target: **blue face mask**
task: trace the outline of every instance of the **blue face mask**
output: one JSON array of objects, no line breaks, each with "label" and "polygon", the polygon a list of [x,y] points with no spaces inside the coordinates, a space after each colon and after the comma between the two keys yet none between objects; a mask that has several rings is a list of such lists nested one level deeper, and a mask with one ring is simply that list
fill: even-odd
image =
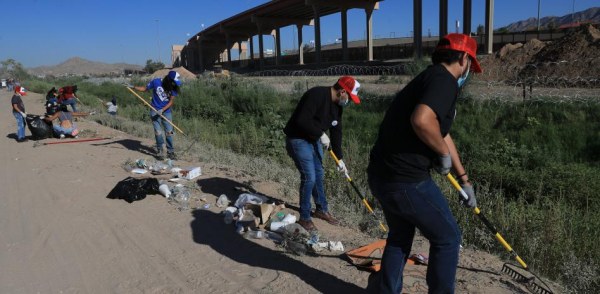
[{"label": "blue face mask", "polygon": [[470,61],[468,64],[467,70],[464,74],[459,77],[457,81],[458,85],[459,88],[463,86],[467,80],[468,76],[470,72]]}]

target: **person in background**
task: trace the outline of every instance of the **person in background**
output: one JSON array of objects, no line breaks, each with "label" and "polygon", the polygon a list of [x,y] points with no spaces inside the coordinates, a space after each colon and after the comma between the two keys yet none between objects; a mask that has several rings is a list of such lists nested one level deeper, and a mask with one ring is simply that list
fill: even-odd
[{"label": "person in background", "polygon": [[106,103],[107,108],[107,112],[112,115],[116,115],[117,113],[118,108],[116,98],[117,97],[113,96],[111,101]]},{"label": "person in background", "polygon": [[172,70],[162,79],[158,78],[153,79],[145,86],[137,86],[132,88],[136,90],[144,92],[152,89],[152,97],[151,106],[157,111],[151,110],[150,115],[154,127],[157,153],[155,154],[160,160],[164,159],[164,155],[163,146],[166,140],[167,157],[173,160],[177,159],[174,149],[173,141],[174,129],[172,125],[164,119],[166,119],[172,122],[172,113],[171,109],[174,103],[175,98],[179,95],[181,83],[179,73]]},{"label": "person in background", "polygon": [[54,87],[48,91],[46,97],[46,106],[48,106],[48,104],[57,104],[58,102],[58,92],[56,88]]},{"label": "person in background", "polygon": [[11,99],[12,112],[17,122],[17,142],[26,142],[29,140],[25,136],[25,130],[26,120],[27,115],[25,111],[24,101],[23,103],[22,97],[27,95],[27,92],[25,88],[17,85],[14,89],[14,94]]},{"label": "person in background", "polygon": [[59,89],[59,100],[60,104],[65,105],[70,105],[72,109],[73,112],[77,112],[77,106],[76,108],[77,100],[78,98],[76,94],[77,90],[78,90],[77,85],[74,85],[70,86],[65,86]]},{"label": "person in background", "polygon": [[73,121],[73,117],[82,117],[94,114],[94,112],[87,113],[81,112],[72,112],[68,111],[67,105],[61,104],[59,110],[51,114],[47,115],[44,119],[49,122],[53,122],[58,118],[58,124],[53,124],[53,128],[55,135],[62,139],[66,137],[66,136],[70,136],[74,138],[78,138],[79,131],[77,127]]},{"label": "person in background", "polygon": [[448,34],[439,41],[432,56],[433,64],[422,72],[400,91],[390,105],[380,126],[378,136],[370,154],[370,159],[367,171],[370,189],[381,205],[389,228],[389,232],[379,272],[378,293],[401,293],[403,285],[403,269],[411,250],[415,229],[419,230],[430,242],[429,259],[426,277],[429,293],[454,293],[456,270],[458,262],[461,233],[446,199],[430,175],[430,168],[445,176],[453,169],[469,200],[460,199],[466,207],[476,207],[475,192],[460,159],[457,149],[449,132],[456,115],[456,104],[459,91],[464,84],[471,71],[481,73],[481,68],[476,58],[477,45],[475,39],[463,34]]},{"label": "person in background", "polygon": [[[358,94],[360,83],[350,76],[343,76],[333,86],[325,87],[314,87],[303,94],[292,115],[284,129],[286,136],[286,149],[300,173],[301,179],[299,194],[300,194],[300,218],[298,223],[308,231],[317,230],[311,219],[311,198],[314,199],[316,208],[313,216],[324,220],[333,225],[339,224],[338,220],[333,217],[329,210],[324,188],[323,147],[327,149],[331,146],[333,151],[339,159],[338,171],[347,172],[341,147],[342,141],[342,116],[344,108],[349,105],[349,100],[359,105],[360,101]],[[331,139],[327,135],[326,131],[330,131]]]}]

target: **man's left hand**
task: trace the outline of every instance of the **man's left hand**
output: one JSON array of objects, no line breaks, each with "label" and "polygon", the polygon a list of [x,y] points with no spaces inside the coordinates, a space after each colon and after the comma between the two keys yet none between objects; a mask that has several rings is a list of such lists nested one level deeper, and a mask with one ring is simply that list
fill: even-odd
[{"label": "man's left hand", "polygon": [[342,173],[347,174],[348,172],[347,168],[344,162],[340,159],[338,162],[337,166],[337,170]]}]

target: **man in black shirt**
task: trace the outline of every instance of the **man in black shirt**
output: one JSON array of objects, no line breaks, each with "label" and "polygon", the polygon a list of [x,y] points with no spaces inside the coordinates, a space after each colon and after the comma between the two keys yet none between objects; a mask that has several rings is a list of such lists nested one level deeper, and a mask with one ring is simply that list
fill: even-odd
[{"label": "man in black shirt", "polygon": [[[357,95],[360,84],[353,77],[343,76],[332,87],[315,87],[305,92],[284,129],[286,136],[286,149],[301,174],[300,195],[300,218],[298,223],[309,231],[317,229],[311,219],[311,195],[314,200],[316,208],[313,216],[322,219],[335,226],[340,222],[334,218],[328,210],[328,205],[323,185],[324,173],[322,165],[323,153],[323,146],[327,149],[331,146],[333,151],[339,159],[338,170],[348,172],[342,159],[343,155],[341,148],[342,138],[342,120],[343,108],[348,105],[350,100],[356,104],[361,102]],[[325,133],[328,129],[332,139]]]},{"label": "man in black shirt", "polygon": [[453,293],[461,238],[460,230],[445,198],[430,176],[430,168],[445,176],[453,169],[470,199],[463,203],[470,208],[476,206],[474,192],[449,132],[456,114],[456,98],[470,71],[482,72],[476,57],[477,46],[474,39],[462,34],[449,34],[441,39],[432,56],[433,64],[412,80],[404,89],[399,92],[387,111],[379,130],[378,138],[371,152],[368,172],[370,189],[381,204],[389,227],[389,233],[382,261],[379,286],[379,293],[400,293],[402,289],[402,271],[410,252],[416,227],[430,241],[429,264],[426,278],[430,293]]}]

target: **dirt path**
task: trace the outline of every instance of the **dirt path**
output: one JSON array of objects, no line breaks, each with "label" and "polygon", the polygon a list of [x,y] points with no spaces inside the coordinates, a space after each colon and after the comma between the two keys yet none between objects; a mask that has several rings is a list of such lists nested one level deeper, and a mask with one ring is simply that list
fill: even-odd
[{"label": "dirt path", "polygon": [[[160,195],[149,195],[146,199],[129,204],[121,200],[106,199],[106,195],[118,182],[131,175],[120,167],[125,160],[147,157],[153,142],[133,137],[86,120],[78,122],[80,128],[94,131],[98,137],[110,136],[112,140],[33,147],[35,142],[17,143],[13,138],[17,125],[7,106],[11,94],[2,89],[0,95],[6,109],[0,113],[0,132],[5,135],[1,138],[0,197],[0,293],[307,293],[362,293],[368,284],[370,273],[358,270],[341,257],[340,253],[326,252],[321,256],[296,256],[288,254],[269,240],[248,240],[237,234],[232,225],[225,225],[220,209],[213,205],[210,209],[178,210]],[[527,293],[522,287],[500,272],[502,262],[494,256],[465,249],[461,257],[461,265],[457,279],[457,293]],[[244,187],[245,178],[232,178],[227,170],[200,163],[178,161],[179,166],[201,166],[204,174],[195,181],[210,204],[222,193],[236,193],[234,188]],[[316,219],[317,225],[329,240],[341,240],[348,250],[359,244],[366,244],[372,240],[349,228],[331,226]],[[410,266],[405,273],[407,293],[426,293],[425,266]],[[42,96],[31,92],[24,100],[29,113],[43,113]],[[269,183],[257,183],[259,192],[278,198]],[[419,239],[415,244],[415,251],[426,252],[426,243]],[[42,142],[52,142],[58,139],[46,139]]]}]

